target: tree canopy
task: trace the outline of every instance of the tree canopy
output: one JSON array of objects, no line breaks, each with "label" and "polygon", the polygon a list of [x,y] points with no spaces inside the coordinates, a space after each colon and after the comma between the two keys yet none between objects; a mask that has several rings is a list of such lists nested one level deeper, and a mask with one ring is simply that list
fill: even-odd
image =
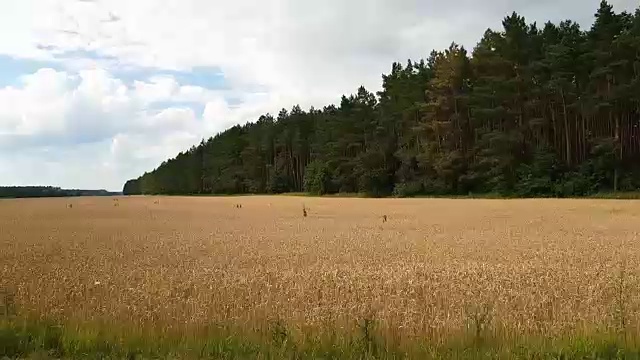
[{"label": "tree canopy", "polygon": [[594,25],[587,31],[571,20],[539,26],[514,13],[504,18],[502,31],[487,30],[472,52],[454,43],[444,51],[433,51],[427,59],[393,64],[390,73],[382,76],[382,90],[375,94],[360,86],[353,95],[341,97],[339,104],[305,110],[296,105],[290,110],[283,109],[276,117],[266,113],[255,122],[235,126],[166,161],[154,170],[125,183],[124,194],[221,194],[307,192],[318,194],[345,192],[382,196],[397,196],[494,193],[519,196],[578,196],[603,191],[635,190],[640,188],[640,8],[633,13],[615,13],[611,5],[603,1],[596,13]]}]

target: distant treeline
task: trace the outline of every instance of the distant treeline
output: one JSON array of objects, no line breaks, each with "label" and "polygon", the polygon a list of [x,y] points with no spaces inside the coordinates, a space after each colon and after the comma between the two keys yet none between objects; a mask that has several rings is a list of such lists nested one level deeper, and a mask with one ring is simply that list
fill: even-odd
[{"label": "distant treeline", "polygon": [[0,187],[0,198],[28,198],[51,197],[65,197],[88,196],[108,196],[117,195],[121,193],[109,192],[105,190],[90,190],[68,189],[63,189],[58,187],[44,186],[16,186],[14,187]]},{"label": "distant treeline", "polygon": [[254,123],[233,127],[166,161],[153,171],[125,184],[125,194],[223,194],[305,192],[320,194],[344,192],[369,194],[374,196],[453,195],[492,193],[513,196],[578,196],[611,191],[634,191],[640,188],[640,11],[616,13],[604,0],[596,12],[594,25],[586,31],[570,19],[557,24],[529,24],[516,13],[504,18],[501,31],[487,30],[471,53],[455,43],[443,51],[435,51],[425,60],[393,63],[390,74],[382,76],[382,91],[374,94],[361,87],[355,95],[343,96],[339,104],[306,111],[296,105],[289,111],[283,109],[276,117],[266,113]]}]

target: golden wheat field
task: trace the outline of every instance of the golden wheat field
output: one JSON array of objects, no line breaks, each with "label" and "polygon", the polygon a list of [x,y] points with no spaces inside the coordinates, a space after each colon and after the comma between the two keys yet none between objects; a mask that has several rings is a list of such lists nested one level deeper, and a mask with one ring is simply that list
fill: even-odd
[{"label": "golden wheat field", "polygon": [[[263,197],[143,197],[9,200],[0,201],[0,292],[11,295],[20,314],[74,321],[100,321],[141,326],[148,324],[176,329],[222,322],[251,326],[276,319],[295,329],[346,327],[363,319],[372,319],[394,336],[454,333],[479,324],[493,329],[548,334],[620,327],[635,329],[639,321],[640,289],[637,279],[640,262],[640,202],[601,200],[489,200],[312,198],[267,196]],[[303,205],[309,214],[303,218]]]}]

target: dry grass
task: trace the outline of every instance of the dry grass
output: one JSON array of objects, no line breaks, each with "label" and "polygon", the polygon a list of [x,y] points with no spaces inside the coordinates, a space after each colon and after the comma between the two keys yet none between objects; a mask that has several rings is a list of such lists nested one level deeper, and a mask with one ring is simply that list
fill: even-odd
[{"label": "dry grass", "polygon": [[[161,198],[132,197],[119,199],[117,207],[110,198],[12,200],[0,201],[0,289],[10,294],[20,314],[57,319],[73,323],[90,321],[142,328],[152,325],[165,330],[197,329],[215,323],[231,323],[253,329],[278,321],[294,332],[329,328],[350,330],[358,321],[375,320],[379,332],[392,341],[402,342],[415,337],[439,339],[464,331],[481,332],[491,329],[515,334],[540,335],[584,334],[614,329],[634,334],[638,330],[640,295],[636,277],[640,261],[640,202],[605,200],[508,200],[342,199],[279,197],[211,198]],[[300,211],[303,202],[310,215],[304,218]]]}]

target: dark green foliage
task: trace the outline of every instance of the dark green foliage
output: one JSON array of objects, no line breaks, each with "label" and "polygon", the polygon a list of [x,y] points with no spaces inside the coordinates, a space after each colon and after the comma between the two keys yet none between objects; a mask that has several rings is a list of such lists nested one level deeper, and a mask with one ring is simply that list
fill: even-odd
[{"label": "dark green foliage", "polygon": [[584,32],[576,22],[547,23],[541,28],[515,13],[504,18],[501,31],[487,30],[471,54],[455,43],[443,51],[433,51],[426,60],[394,63],[389,74],[382,76],[382,90],[374,94],[361,87],[354,94],[341,97],[339,104],[305,111],[296,105],[290,110],[281,110],[276,117],[266,114],[253,123],[233,127],[163,163],[155,170],[127,183],[124,194],[224,194],[306,192],[313,194],[360,193],[369,196],[389,196],[499,194],[503,196],[583,196],[602,192],[635,191],[640,187],[640,68],[640,9],[633,14],[617,12],[604,0],[597,11],[592,28]]},{"label": "dark green foliage", "polygon": [[140,194],[141,192],[140,185],[140,181],[136,179],[134,180],[130,180],[125,183],[123,190],[123,194],[126,195],[131,195]]},{"label": "dark green foliage", "polygon": [[323,195],[328,193],[331,188],[331,178],[328,166],[320,160],[316,160],[308,164],[306,168],[304,180],[304,191],[314,195]]},{"label": "dark green foliage", "polygon": [[554,195],[559,196],[565,195],[562,190],[559,194],[557,188],[562,185],[561,179],[562,169],[556,154],[546,147],[540,147],[535,150],[529,163],[522,163],[516,171],[518,180],[515,186],[515,191],[518,196],[525,197],[530,197]]},{"label": "dark green foliage", "polygon": [[423,188],[424,190],[423,184],[417,181],[407,182],[396,183],[393,191],[393,195],[397,197],[410,197],[419,195],[424,193]]}]

